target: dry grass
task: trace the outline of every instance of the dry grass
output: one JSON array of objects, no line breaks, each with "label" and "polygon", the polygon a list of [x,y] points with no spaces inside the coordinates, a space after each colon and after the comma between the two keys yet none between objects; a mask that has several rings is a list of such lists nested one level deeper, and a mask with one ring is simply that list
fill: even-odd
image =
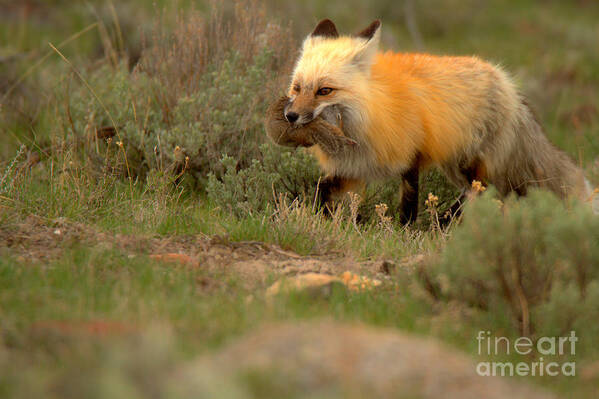
[{"label": "dry grass", "polygon": [[[222,7],[213,5],[209,18],[194,10],[188,10],[177,15],[174,32],[167,28],[165,24],[157,23],[136,69],[157,79],[164,91],[154,93],[154,100],[161,104],[164,119],[170,122],[172,108],[180,98],[197,92],[206,73],[212,72],[211,68],[223,62],[232,52],[238,55],[242,65],[250,65],[255,57],[265,48],[271,49],[275,55],[268,66],[268,70],[277,71],[280,78],[286,79],[293,59],[296,46],[288,29],[268,21],[264,7],[255,0],[236,2],[233,15],[225,15]],[[264,96],[275,97],[271,93],[280,87],[281,80],[272,82],[260,92],[256,94],[257,101],[263,101]],[[257,104],[246,104],[250,111]]]}]

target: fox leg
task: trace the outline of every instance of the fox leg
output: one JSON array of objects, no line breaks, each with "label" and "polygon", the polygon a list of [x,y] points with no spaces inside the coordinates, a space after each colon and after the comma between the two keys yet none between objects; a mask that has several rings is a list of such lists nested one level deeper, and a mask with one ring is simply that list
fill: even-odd
[{"label": "fox leg", "polygon": [[459,168],[462,179],[462,188],[459,196],[456,200],[440,219],[441,226],[446,226],[452,219],[460,215],[465,203],[468,198],[469,194],[473,192],[473,182],[476,181],[480,182],[484,186],[486,186],[486,180],[487,176],[485,164],[480,159],[476,159],[467,166]]},{"label": "fox leg", "polygon": [[330,211],[333,202],[339,200],[348,192],[353,192],[360,193],[365,189],[365,184],[362,180],[349,178],[345,178],[337,176],[327,176],[319,182],[317,200],[319,205],[327,207]]},{"label": "fox leg", "polygon": [[400,203],[400,221],[403,225],[415,222],[418,214],[418,203],[419,181],[419,165],[416,161],[411,168],[402,174],[401,194]]},{"label": "fox leg", "polygon": [[461,213],[464,205],[468,196],[467,194],[468,190],[464,188],[462,188],[459,196],[445,213],[439,218],[439,222],[442,227],[447,226],[452,219],[459,216]]}]

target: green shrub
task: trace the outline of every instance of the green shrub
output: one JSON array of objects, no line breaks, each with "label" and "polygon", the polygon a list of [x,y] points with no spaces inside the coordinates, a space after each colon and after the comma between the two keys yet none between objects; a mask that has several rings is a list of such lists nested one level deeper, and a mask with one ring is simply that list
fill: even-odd
[{"label": "green shrub", "polygon": [[125,147],[132,174],[136,176],[146,174],[149,169],[164,169],[178,161],[174,149],[179,148],[183,156],[188,156],[191,173],[200,180],[210,172],[220,175],[224,172],[217,163],[224,153],[235,156],[241,167],[249,167],[251,160],[260,156],[259,145],[266,140],[261,123],[267,102],[254,94],[265,84],[269,77],[265,71],[265,64],[272,58],[272,51],[264,49],[246,69],[241,65],[238,53],[231,53],[220,65],[212,67],[202,78],[197,92],[179,97],[169,114],[170,120],[165,120],[159,104],[152,101],[152,90],[160,91],[159,82],[141,72],[130,75],[124,66],[115,70],[108,67],[101,68],[88,77],[92,87],[98,87],[97,93],[110,112],[110,117],[105,113],[101,104],[83,87],[71,96],[69,109],[63,112],[72,116],[73,124],[71,130],[75,134],[66,136],[71,141],[78,141],[84,151],[82,155],[96,164],[103,162],[105,140],[97,138],[96,131],[116,123],[118,134],[112,137],[112,141],[122,141]]},{"label": "green shrub", "polygon": [[432,290],[438,297],[461,301],[490,312],[510,314],[513,321],[522,334],[532,334],[549,335],[579,326],[591,317],[599,317],[599,218],[595,216],[586,204],[574,203],[570,208],[550,193],[535,191],[525,198],[517,199],[510,196],[503,205],[494,196],[493,189],[466,206],[462,225],[456,228],[441,255],[440,260],[425,271],[426,281],[434,281]]},{"label": "green shrub", "polygon": [[300,149],[294,150],[285,149],[269,144],[265,144],[260,147],[260,160],[254,159],[248,168],[239,168],[239,163],[232,157],[225,155],[219,163],[225,171],[223,177],[219,178],[214,174],[210,175],[207,187],[207,193],[210,200],[228,211],[241,215],[264,211],[283,195],[289,198],[298,198],[310,200],[314,197],[319,175],[319,171],[314,159],[304,151]]},{"label": "green shrub", "polygon": [[127,162],[114,169],[117,174],[143,178],[153,169],[178,174],[185,168],[200,187],[204,187],[210,172],[220,179],[226,171],[220,161],[224,154],[234,157],[238,168],[250,168],[253,159],[261,160],[260,146],[266,139],[262,125],[263,116],[269,101],[277,95],[275,87],[280,88],[282,77],[287,77],[292,59],[289,53],[293,47],[289,31],[266,20],[263,10],[258,6],[238,3],[234,16],[224,17],[217,7],[208,18],[195,13],[180,18],[173,32],[164,28],[159,21],[136,67],[131,72],[126,62],[116,65],[108,63],[82,72],[87,84],[73,85],[69,76],[64,77],[65,85],[56,91],[57,114],[62,117],[62,125],[56,127],[59,147],[72,152],[93,172],[106,169],[106,150],[110,143],[122,142]]}]

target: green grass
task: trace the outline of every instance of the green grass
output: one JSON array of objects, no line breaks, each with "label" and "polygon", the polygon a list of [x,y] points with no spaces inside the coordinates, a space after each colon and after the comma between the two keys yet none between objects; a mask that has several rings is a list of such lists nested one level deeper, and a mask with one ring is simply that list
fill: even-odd
[{"label": "green grass", "polygon": [[116,181],[96,184],[84,181],[68,181],[64,185],[50,181],[40,181],[29,175],[18,182],[13,194],[18,201],[5,201],[5,208],[0,211],[0,221],[7,226],[23,223],[30,214],[43,219],[49,227],[63,220],[85,224],[97,230],[119,234],[148,236],[219,235],[230,241],[259,241],[275,244],[303,255],[320,254],[346,250],[358,259],[384,258],[399,261],[405,256],[424,252],[432,248],[437,236],[433,233],[408,231],[394,221],[394,233],[384,231],[376,224],[361,224],[357,230],[350,220],[343,217],[332,219],[312,212],[311,206],[304,204],[288,204],[288,213],[272,209],[264,213],[250,214],[238,216],[231,214],[206,198],[190,192],[184,188],[171,186],[167,179],[159,192],[148,191],[135,183],[131,191],[127,183]]},{"label": "green grass", "polygon": [[[453,311],[433,310],[427,300],[414,292],[407,275],[399,274],[396,282],[376,291],[357,293],[335,288],[329,297],[316,297],[300,292],[281,295],[273,304],[265,299],[262,287],[247,290],[236,277],[198,268],[181,267],[154,261],[142,254],[132,257],[120,251],[97,248],[74,247],[66,250],[59,259],[45,263],[30,264],[5,255],[0,262],[0,301],[2,312],[2,344],[0,348],[0,391],[11,397],[25,397],[33,392],[54,392],[61,397],[78,397],[93,394],[101,396],[100,386],[115,384],[105,376],[108,371],[119,373],[129,385],[142,392],[165,389],[162,385],[151,381],[166,376],[173,365],[219,347],[229,340],[265,323],[325,318],[348,322],[359,322],[427,335],[432,334],[476,355],[476,333],[487,328],[500,333],[502,324],[510,326],[499,317],[476,313],[459,317]],[[566,392],[591,395],[592,387],[565,378],[530,379],[531,381]],[[97,335],[85,331],[85,322],[106,324],[109,333]],[[127,390],[117,384],[112,387],[118,397],[127,397]],[[522,361],[518,356],[491,358],[496,361]],[[207,279],[216,282],[208,288],[201,282]],[[145,373],[145,380],[137,380],[134,373]],[[56,324],[72,326],[64,330],[59,329]],[[82,377],[87,383],[79,383]]]},{"label": "green grass", "polygon": [[[5,392],[21,392],[22,388],[11,379],[17,377],[14,364],[27,364],[29,359],[40,358],[40,362],[33,367],[26,367],[25,376],[50,373],[55,374],[56,367],[77,368],[78,362],[93,359],[103,351],[122,346],[133,352],[131,337],[143,336],[155,326],[169,330],[174,338],[173,357],[182,360],[219,346],[226,340],[265,322],[331,317],[338,320],[363,321],[373,324],[415,329],[416,318],[422,316],[426,308],[390,287],[376,293],[352,294],[344,290],[336,291],[326,300],[299,294],[291,294],[269,307],[260,291],[248,291],[234,278],[211,273],[199,268],[175,267],[153,261],[142,255],[132,258],[121,252],[104,250],[97,248],[71,248],[60,259],[44,264],[26,265],[9,256],[0,260],[0,302],[2,306],[2,346],[3,360],[0,364],[2,378],[13,377],[2,384]],[[93,322],[99,321],[120,325],[127,332],[120,337],[116,334],[101,338],[79,332],[62,334],[47,326],[49,322],[79,323],[84,321]],[[217,285],[208,290],[199,282],[206,278],[214,279]],[[256,296],[249,304],[246,298],[251,292]],[[77,375],[66,375],[67,379]]]}]

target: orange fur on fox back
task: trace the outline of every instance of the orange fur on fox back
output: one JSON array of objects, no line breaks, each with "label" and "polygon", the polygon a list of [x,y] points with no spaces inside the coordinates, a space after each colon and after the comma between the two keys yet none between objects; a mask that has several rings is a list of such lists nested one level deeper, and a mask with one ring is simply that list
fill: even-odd
[{"label": "orange fur on fox back", "polygon": [[488,107],[485,103],[488,99],[485,92],[489,89],[490,81],[483,79],[473,79],[474,75],[486,75],[490,78],[497,73],[491,66],[473,57],[440,57],[418,54],[403,54],[387,52],[377,54],[371,70],[370,85],[366,93],[356,93],[360,96],[369,99],[363,103],[366,108],[369,122],[365,130],[366,138],[372,146],[381,164],[409,164],[418,151],[430,162],[440,164],[457,155],[476,139],[477,122]]}]

